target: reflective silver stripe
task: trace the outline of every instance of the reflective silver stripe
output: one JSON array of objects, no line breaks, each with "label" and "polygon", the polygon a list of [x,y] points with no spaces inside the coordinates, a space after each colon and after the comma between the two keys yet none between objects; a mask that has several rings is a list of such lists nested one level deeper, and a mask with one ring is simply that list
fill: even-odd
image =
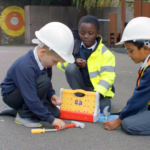
[{"label": "reflective silver stripe", "polygon": [[101,69],[99,73],[100,74],[105,71],[110,72],[115,72],[115,67],[111,66],[103,66],[105,67],[101,67]]},{"label": "reflective silver stripe", "polygon": [[108,49],[105,45],[102,47],[102,54]]},{"label": "reflective silver stripe", "polygon": [[65,70],[65,68],[64,64],[61,64],[61,68]]},{"label": "reflective silver stripe", "polygon": [[110,72],[115,72],[115,67],[111,66],[104,66],[106,67],[101,67],[101,71],[97,71],[93,72],[90,73],[90,77],[91,79],[97,77],[99,74],[99,77],[101,73],[105,71]]},{"label": "reflective silver stripe", "polygon": [[92,72],[91,71],[90,76],[91,79],[97,77],[97,75],[101,75],[99,73],[99,71],[94,71],[96,72]]},{"label": "reflective silver stripe", "polygon": [[110,86],[110,85],[107,81],[103,80],[100,80],[99,85],[103,86],[104,87],[108,90],[109,90]]}]

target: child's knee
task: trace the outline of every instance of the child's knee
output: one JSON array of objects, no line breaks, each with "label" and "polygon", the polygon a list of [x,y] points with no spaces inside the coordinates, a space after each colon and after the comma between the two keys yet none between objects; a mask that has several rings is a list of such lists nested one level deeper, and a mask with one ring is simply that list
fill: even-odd
[{"label": "child's knee", "polygon": [[50,78],[49,77],[45,75],[42,75],[38,77],[36,81],[36,85],[40,85],[38,84],[42,85],[41,84],[44,86],[49,86],[50,80]]},{"label": "child's knee", "polygon": [[133,129],[134,127],[133,126],[127,118],[125,118],[122,122],[122,129],[129,134],[133,134]]},{"label": "child's knee", "polygon": [[66,75],[74,75],[75,71],[76,73],[76,69],[78,69],[78,68],[76,64],[70,64],[66,67],[65,71]]}]

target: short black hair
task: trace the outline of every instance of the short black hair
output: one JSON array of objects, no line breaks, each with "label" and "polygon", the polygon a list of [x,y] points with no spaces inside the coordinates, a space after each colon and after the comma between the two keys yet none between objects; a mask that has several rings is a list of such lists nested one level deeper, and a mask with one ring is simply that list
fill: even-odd
[{"label": "short black hair", "polygon": [[79,22],[78,25],[78,29],[82,23],[91,23],[95,25],[97,29],[98,32],[99,30],[99,22],[97,18],[91,15],[87,15],[83,17],[82,17]]},{"label": "short black hair", "polygon": [[139,50],[144,46],[144,42],[139,40],[134,42],[133,40],[130,40],[125,42],[131,43],[136,46]]}]

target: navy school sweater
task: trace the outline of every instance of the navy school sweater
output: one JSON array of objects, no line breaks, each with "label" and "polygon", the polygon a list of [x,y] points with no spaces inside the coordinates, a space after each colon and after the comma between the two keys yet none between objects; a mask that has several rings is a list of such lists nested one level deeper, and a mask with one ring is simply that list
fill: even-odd
[{"label": "navy school sweater", "polygon": [[[41,70],[40,69],[35,59],[33,52],[33,50],[30,50],[28,53],[22,56],[14,62],[8,71],[5,78],[1,84],[2,91],[1,92],[2,95],[6,94],[11,92],[17,88],[20,92],[28,107],[37,117],[43,121],[47,121],[50,123],[52,123],[53,122],[55,118],[51,115],[47,108],[43,106],[43,105],[37,94],[36,86],[35,82],[38,77],[38,76],[47,74],[51,81],[52,73],[52,68],[45,69]],[[53,90],[51,82],[50,83],[50,87],[48,91],[47,97],[50,99],[55,93],[55,91]]]},{"label": "navy school sweater", "polygon": [[[82,44],[82,47],[81,47],[78,55],[77,58],[81,58],[87,61],[92,52],[93,52],[92,49],[89,49],[85,48]],[[87,86],[93,87],[92,83],[91,83],[88,71],[87,64],[86,62],[86,66],[84,68],[80,68],[81,73],[83,77],[83,79],[84,81]]]},{"label": "navy school sweater", "polygon": [[136,87],[133,93],[133,94],[129,99],[126,105],[127,106],[123,108],[119,117],[122,121],[125,118],[136,114],[145,107],[147,106],[150,99],[150,67],[147,67],[144,72],[143,76],[141,77],[139,86]]}]

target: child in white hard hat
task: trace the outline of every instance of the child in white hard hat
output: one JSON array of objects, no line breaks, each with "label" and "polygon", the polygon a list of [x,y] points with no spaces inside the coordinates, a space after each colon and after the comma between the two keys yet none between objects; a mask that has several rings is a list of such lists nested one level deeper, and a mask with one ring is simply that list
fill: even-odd
[{"label": "child in white hard hat", "polygon": [[141,63],[142,61],[142,65],[139,70],[136,88],[135,89],[132,96],[131,96],[126,105],[122,110],[118,118],[114,120],[108,121],[103,123],[106,130],[113,130],[117,128],[118,126],[122,125],[122,129],[128,133],[134,135],[150,135],[150,18],[144,17],[139,17],[134,19],[129,22],[125,29],[121,40],[117,45],[124,44],[126,48],[128,51],[128,56],[136,63]]},{"label": "child in white hard hat", "polygon": [[58,101],[60,102],[59,105],[62,103],[60,98],[54,94],[55,92],[52,86],[51,80],[52,76],[52,66],[57,64],[59,62],[64,62],[66,61],[72,63],[75,61],[72,55],[72,52],[74,44],[73,35],[70,29],[65,25],[61,23],[57,22],[53,22],[46,25],[38,31],[34,32],[37,38],[33,40],[33,43],[39,45],[35,49],[31,50],[26,54],[16,60],[9,69],[5,78],[1,84],[2,91],[1,92],[4,103],[8,105],[1,109],[0,110],[0,115],[9,114],[11,115],[17,113],[15,120],[16,124],[21,124],[28,127],[38,127],[42,126],[41,121],[46,121],[53,125],[58,126],[60,130],[65,128],[65,124],[62,120],[58,119],[60,115],[60,110],[56,106]]}]

